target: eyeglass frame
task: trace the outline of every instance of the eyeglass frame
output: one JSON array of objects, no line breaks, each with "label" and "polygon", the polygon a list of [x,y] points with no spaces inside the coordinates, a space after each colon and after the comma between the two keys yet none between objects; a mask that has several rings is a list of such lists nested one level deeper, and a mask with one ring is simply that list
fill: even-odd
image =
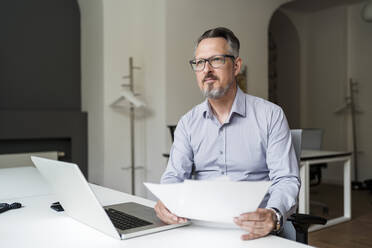
[{"label": "eyeglass frame", "polygon": [[[199,72],[204,70],[206,65],[206,62],[208,62],[211,67],[215,69],[221,68],[226,62],[226,58],[231,58],[233,62],[236,58],[235,56],[228,54],[222,54],[218,55],[214,55],[208,58],[204,59],[205,58],[197,59],[204,61],[204,65],[202,69],[198,70],[196,70],[193,68],[193,64],[197,65],[196,64],[196,59],[193,59],[189,61],[189,63],[191,67],[194,72]],[[219,67],[215,67],[211,64],[210,60],[215,57],[217,57],[218,56],[222,56],[224,59],[224,63]]]}]

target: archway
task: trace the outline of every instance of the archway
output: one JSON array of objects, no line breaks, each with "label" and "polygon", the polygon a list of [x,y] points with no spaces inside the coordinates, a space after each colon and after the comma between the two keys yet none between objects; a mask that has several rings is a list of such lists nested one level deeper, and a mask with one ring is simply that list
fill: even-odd
[{"label": "archway", "polygon": [[287,16],[282,11],[277,10],[273,15],[270,21],[269,28],[269,96],[269,100],[277,104],[283,108],[291,128],[300,128],[300,62],[299,39],[297,31],[295,27]]}]

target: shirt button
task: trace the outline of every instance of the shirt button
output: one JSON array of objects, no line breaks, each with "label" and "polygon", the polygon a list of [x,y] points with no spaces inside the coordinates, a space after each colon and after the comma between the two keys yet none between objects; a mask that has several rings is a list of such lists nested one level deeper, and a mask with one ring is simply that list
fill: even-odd
[{"label": "shirt button", "polygon": [[223,171],[221,171],[221,174],[224,175],[226,173]]},{"label": "shirt button", "polygon": [[223,151],[220,151],[221,156],[223,153]]}]

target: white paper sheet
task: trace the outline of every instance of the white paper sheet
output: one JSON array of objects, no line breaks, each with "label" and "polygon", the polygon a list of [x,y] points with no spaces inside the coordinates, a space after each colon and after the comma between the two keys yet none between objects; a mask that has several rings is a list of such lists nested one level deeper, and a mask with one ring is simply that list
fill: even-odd
[{"label": "white paper sheet", "polygon": [[202,181],[188,180],[183,183],[171,184],[162,184],[144,183],[147,188],[156,196],[161,200],[170,211],[178,216],[193,219],[207,221],[227,223],[233,223],[233,218],[238,216],[243,213],[255,211],[264,197],[271,183],[268,181],[261,181],[255,182],[243,181],[237,182],[221,180],[215,181]]}]

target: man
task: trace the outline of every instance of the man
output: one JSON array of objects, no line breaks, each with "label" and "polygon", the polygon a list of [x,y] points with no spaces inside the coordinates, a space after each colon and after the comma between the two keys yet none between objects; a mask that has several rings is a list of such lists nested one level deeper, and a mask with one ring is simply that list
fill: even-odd
[{"label": "man", "polygon": [[[262,237],[272,232],[280,232],[287,217],[295,210],[300,184],[297,160],[291,141],[290,131],[284,114],[281,108],[263,99],[245,94],[237,86],[236,77],[240,71],[242,63],[239,53],[240,44],[233,32],[225,28],[216,28],[207,31],[198,39],[194,59],[189,62],[195,72],[198,84],[203,94],[207,99],[183,116],[177,126],[167,168],[161,179],[161,183],[177,183],[194,176],[198,180],[212,179],[224,175],[235,181],[251,181],[268,180],[272,181],[272,185],[260,206],[255,212],[243,213],[234,219],[235,224],[248,232],[241,237],[245,240]],[[166,223],[183,222],[187,219],[173,215],[160,200],[155,206],[155,210],[159,218]]]}]

